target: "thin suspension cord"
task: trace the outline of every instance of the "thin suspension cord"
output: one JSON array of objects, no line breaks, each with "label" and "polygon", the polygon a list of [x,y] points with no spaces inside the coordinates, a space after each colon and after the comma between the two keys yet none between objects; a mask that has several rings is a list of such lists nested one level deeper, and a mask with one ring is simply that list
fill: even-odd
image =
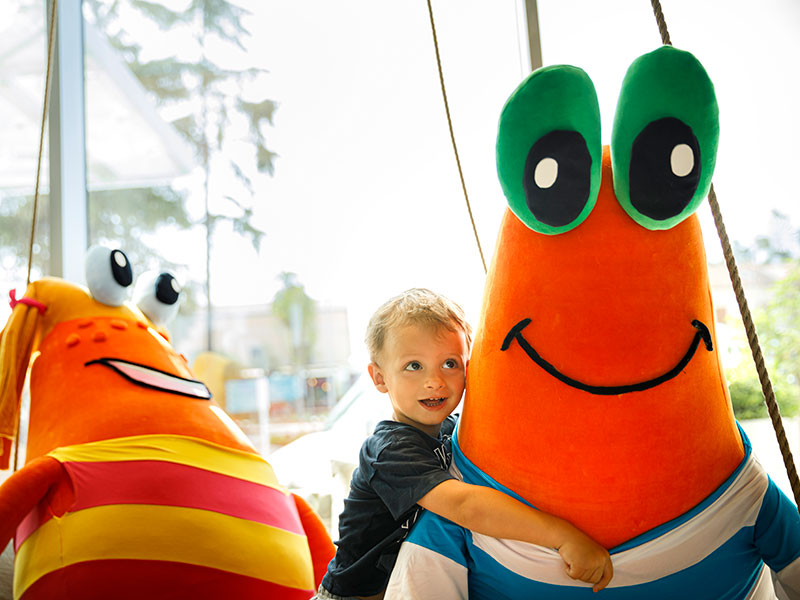
[{"label": "thin suspension cord", "polygon": [[486,264],[470,203],[463,174],[456,143],[445,86],[440,56],[431,0],[427,0],[436,58],[441,87],[448,124],[453,149],[461,183],[469,215],[478,249],[485,274],[487,271]]},{"label": "thin suspension cord", "polygon": [[32,265],[32,259],[36,225],[39,194],[45,125],[46,124],[49,101],[52,56],[53,52],[57,0],[51,0],[50,22],[48,40],[48,50],[46,68],[45,87],[42,114],[40,134],[34,197],[33,212],[29,244],[26,283],[26,287],[30,284]]},{"label": "thin suspension cord", "polygon": [[672,45],[662,9],[661,10],[660,0],[651,0],[651,2],[661,37],[663,45]]},{"label": "thin suspension cord", "polygon": [[[40,133],[33,207],[29,244],[26,281],[26,289],[31,280],[32,259],[36,225],[42,160],[44,135],[49,99],[52,57],[54,44],[57,0],[51,0],[50,23],[48,37],[48,47],[43,105]],[[20,442],[19,438],[21,415],[21,410],[17,410],[15,429],[15,437],[13,471],[17,470],[19,462],[19,448]]]},{"label": "thin suspension cord", "polygon": [[[715,224],[721,243],[726,263],[746,332],[751,351],[756,367],[770,418],[774,428],[796,504],[800,507],[800,483],[791,451],[786,436],[779,409],[758,339],[750,310],[748,306],[731,245],[728,237],[712,183],[708,198]],[[672,45],[659,0],[651,0],[662,41],[666,45]]]}]

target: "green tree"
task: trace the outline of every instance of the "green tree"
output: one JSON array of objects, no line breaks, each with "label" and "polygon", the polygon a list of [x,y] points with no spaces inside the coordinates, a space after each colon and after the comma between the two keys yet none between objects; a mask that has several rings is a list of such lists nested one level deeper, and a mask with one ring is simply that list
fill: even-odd
[{"label": "green tree", "polygon": [[[755,311],[754,320],[765,361],[781,412],[785,416],[792,416],[800,413],[800,260],[794,259],[787,276],[775,284],[772,290],[771,299],[764,308]],[[742,350],[740,364],[728,371],[731,396],[735,412],[739,418],[767,417],[762,391],[743,331],[739,335],[738,345]]]},{"label": "green tree", "polygon": [[[274,101],[263,98],[245,98],[242,90],[247,83],[255,81],[266,73],[262,68],[231,68],[222,66],[219,47],[241,50],[240,65],[248,62],[243,42],[250,34],[243,23],[249,12],[226,0],[192,0],[182,9],[175,10],[161,3],[133,0],[124,4],[155,25],[163,32],[169,55],[153,57],[145,53],[136,35],[130,31],[128,18],[119,0],[83,0],[95,22],[108,36],[111,43],[122,55],[133,72],[159,106],[170,109],[175,116],[170,122],[193,147],[203,176],[202,189],[206,246],[206,268],[205,295],[208,309],[207,347],[212,350],[212,277],[210,266],[215,228],[224,222],[258,248],[264,232],[252,224],[256,176],[273,174],[276,155],[267,148],[264,127],[271,125],[276,106]],[[163,189],[136,190],[140,196],[145,195],[147,203],[137,201],[133,223],[142,223],[145,219],[144,207],[161,222],[187,228],[193,224],[186,217],[185,198],[173,191],[165,194]],[[172,42],[180,32],[190,32],[194,47],[176,48]],[[224,194],[214,192],[216,181],[237,182],[232,190],[229,184]],[[128,240],[137,237],[128,229],[121,234]],[[115,218],[113,212],[102,217],[103,223]],[[129,215],[121,215],[123,223],[132,222]],[[148,51],[158,44],[148,39]],[[233,135],[229,132],[244,130],[243,135]],[[246,151],[233,151],[244,144]],[[176,214],[180,205],[183,218]]]},{"label": "green tree", "polygon": [[316,319],[317,311],[316,302],[308,296],[303,285],[299,284],[295,273],[283,272],[279,276],[283,285],[282,289],[277,292],[272,302],[272,313],[282,321],[291,332],[293,362],[298,369],[308,364],[316,339]]},{"label": "green tree", "polygon": [[[181,266],[167,261],[157,254],[141,236],[146,233],[165,227],[186,229],[192,226],[184,205],[183,195],[168,187],[119,189],[95,191],[90,194],[89,226],[94,242],[119,247],[124,251],[138,271],[153,269],[178,271]],[[24,280],[33,208],[33,196],[29,195],[4,196],[0,205],[0,218],[4,224],[0,231],[0,254],[4,262],[20,279]],[[45,271],[49,258],[49,237],[48,194],[40,194],[35,235],[34,256],[34,273]]]}]

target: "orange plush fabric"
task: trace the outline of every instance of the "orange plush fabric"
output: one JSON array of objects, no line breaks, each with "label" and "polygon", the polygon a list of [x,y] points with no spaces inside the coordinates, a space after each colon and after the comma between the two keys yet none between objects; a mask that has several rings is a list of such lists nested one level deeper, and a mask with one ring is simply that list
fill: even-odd
[{"label": "orange plush fabric", "polygon": [[50,277],[30,284],[24,297],[30,302],[16,304],[0,339],[0,436],[10,441],[29,364],[31,401],[26,464],[0,487],[0,547],[15,531],[15,599],[36,600],[57,597],[91,599],[146,597],[151,600],[181,598],[310,599],[321,579],[321,572],[335,551],[328,535],[311,509],[279,485],[269,464],[256,451],[236,424],[214,403],[204,385],[195,380],[183,357],[172,348],[165,335],[135,305],[108,306],[97,301],[84,288]]},{"label": "orange plush fabric", "polygon": [[725,480],[745,455],[732,413],[718,353],[700,344],[687,366],[676,376],[647,390],[609,395],[592,394],[564,383],[534,363],[516,339],[501,350],[509,331],[524,318],[532,321],[520,332],[541,357],[569,378],[597,387],[623,386],[653,379],[671,370],[683,359],[697,332],[691,321],[702,320],[714,338],[713,312],[700,227],[695,215],[668,230],[652,231],[638,225],[622,209],[614,196],[609,151],[605,148],[601,187],[595,208],[581,226],[560,235],[543,235],[528,228],[509,210],[505,215],[489,275],[468,373],[467,394],[458,433],[460,447],[475,465],[543,510],[565,517],[609,548],[688,511]]}]

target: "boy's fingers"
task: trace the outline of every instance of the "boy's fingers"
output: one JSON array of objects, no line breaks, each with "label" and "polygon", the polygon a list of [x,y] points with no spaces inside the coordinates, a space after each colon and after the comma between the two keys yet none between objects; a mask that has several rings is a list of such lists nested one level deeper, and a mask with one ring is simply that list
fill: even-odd
[{"label": "boy's fingers", "polygon": [[578,569],[573,566],[569,566],[566,571],[568,576],[573,579],[593,584],[597,583],[601,580],[603,573],[603,567],[598,567],[592,570],[584,569]]},{"label": "boy's fingers", "polygon": [[586,573],[585,569],[579,569],[574,565],[569,565],[566,571],[568,576],[573,579],[577,580],[586,581],[585,576],[586,578]]},{"label": "boy's fingers", "polygon": [[593,591],[597,592],[605,588],[613,577],[613,569],[610,564],[609,564],[603,573],[603,575],[599,582],[596,583],[593,587]]}]

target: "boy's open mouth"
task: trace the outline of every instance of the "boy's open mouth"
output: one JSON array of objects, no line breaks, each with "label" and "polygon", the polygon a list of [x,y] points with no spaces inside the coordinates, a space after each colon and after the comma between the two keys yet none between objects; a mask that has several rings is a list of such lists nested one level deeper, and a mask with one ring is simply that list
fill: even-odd
[{"label": "boy's open mouth", "polygon": [[423,399],[418,401],[428,408],[436,408],[440,406],[445,402],[446,398],[432,398],[428,399]]}]

